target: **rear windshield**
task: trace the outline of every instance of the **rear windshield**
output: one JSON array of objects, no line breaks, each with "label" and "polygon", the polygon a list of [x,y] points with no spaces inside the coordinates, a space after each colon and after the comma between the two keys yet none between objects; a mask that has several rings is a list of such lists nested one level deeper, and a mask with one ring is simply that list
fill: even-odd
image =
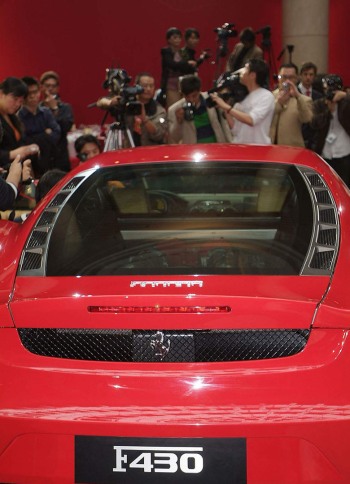
[{"label": "rear windshield", "polygon": [[295,166],[263,163],[237,163],[225,162],[141,164],[99,169],[84,181],[70,197],[60,213],[51,234],[46,275],[166,275],[177,274],[290,275],[299,273],[309,247],[313,224],[312,202],[303,178]]}]

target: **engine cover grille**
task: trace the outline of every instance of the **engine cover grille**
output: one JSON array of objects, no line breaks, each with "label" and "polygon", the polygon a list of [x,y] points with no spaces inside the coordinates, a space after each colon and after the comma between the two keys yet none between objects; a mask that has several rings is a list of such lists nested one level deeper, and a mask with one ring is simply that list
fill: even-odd
[{"label": "engine cover grille", "polygon": [[291,356],[303,350],[307,342],[310,331],[290,329],[278,330],[141,330],[119,330],[109,329],[105,330],[83,329],[49,329],[26,328],[17,330],[23,345],[29,351],[40,356],[80,360],[124,362],[213,362],[259,360]]}]

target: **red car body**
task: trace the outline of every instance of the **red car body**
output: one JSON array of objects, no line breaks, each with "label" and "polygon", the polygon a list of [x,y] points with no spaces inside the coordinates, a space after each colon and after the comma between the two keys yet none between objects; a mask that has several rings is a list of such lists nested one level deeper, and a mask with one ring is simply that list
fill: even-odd
[{"label": "red car body", "polygon": [[[326,163],[311,151],[294,148],[264,146],[198,145],[132,149],[106,153],[78,167],[56,186],[34,210],[23,224],[1,221],[0,338],[0,482],[28,484],[70,484],[74,482],[163,482],[238,483],[261,484],[302,483],[350,483],[350,461],[348,457],[350,434],[350,389],[346,382],[350,366],[348,270],[350,263],[350,202],[348,189]],[[25,246],[42,214],[69,180],[96,168],[164,163],[210,163],[214,160],[298,166],[314,172],[323,180],[336,208],[339,242],[330,271],[295,275],[205,274],[196,273],[117,275],[52,275],[21,273]],[[310,332],[302,351],[285,357],[209,362],[175,362],[103,361],[45,356],[28,350],[18,334],[32,328],[70,330],[169,330],[220,330],[265,331],[287,329]],[[214,464],[207,463],[211,453],[216,456]]]}]

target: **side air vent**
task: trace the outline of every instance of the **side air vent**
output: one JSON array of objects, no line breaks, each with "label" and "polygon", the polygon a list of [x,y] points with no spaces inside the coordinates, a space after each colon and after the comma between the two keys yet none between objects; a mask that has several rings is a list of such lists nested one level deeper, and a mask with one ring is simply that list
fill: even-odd
[{"label": "side air vent", "polygon": [[67,191],[65,190],[71,191],[75,189],[85,178],[86,177],[80,176],[79,176],[72,179],[63,187],[62,191]]},{"label": "side air vent", "polygon": [[322,251],[318,252],[316,249],[310,264],[310,267],[314,269],[327,270],[327,271],[331,269],[334,253],[333,251]]},{"label": "side air vent", "polygon": [[40,217],[37,223],[37,226],[43,226],[52,224],[53,221],[57,213],[57,211],[53,211],[45,210]]},{"label": "side air vent", "polygon": [[331,274],[336,260],[340,240],[338,215],[336,206],[331,193],[328,187],[322,178],[316,173],[309,169],[299,168],[305,179],[309,188],[312,197],[314,201],[314,207],[315,229],[308,254],[301,274]]},{"label": "side air vent", "polygon": [[318,202],[318,203],[330,205],[332,204],[332,201],[328,192],[329,191],[323,190],[319,191],[315,191],[316,198]]},{"label": "side air vent", "polygon": [[317,243],[321,245],[331,246],[335,246],[335,245],[337,241],[337,232],[335,228],[327,228],[319,230],[319,234],[317,239]]},{"label": "side air vent", "polygon": [[48,233],[48,230],[45,230],[39,229],[33,231],[29,239],[27,246],[29,248],[35,248],[44,245],[46,241]]},{"label": "side air vent", "polygon": [[335,209],[331,208],[332,209],[325,208],[327,209],[320,209],[319,212],[319,216],[320,222],[325,224],[336,225],[336,214]]},{"label": "side air vent", "polygon": [[22,263],[22,270],[37,270],[41,268],[42,260],[42,252],[25,252],[24,255]]},{"label": "side air vent", "polygon": [[61,205],[70,194],[70,192],[60,192],[60,193],[55,196],[55,197],[48,206],[49,207],[56,207]]},{"label": "side air vent", "polygon": [[83,176],[76,177],[69,181],[55,197],[48,206],[42,213],[37,221],[35,226],[29,236],[21,257],[18,273],[20,275],[41,276],[45,274],[45,270],[47,250],[53,224],[62,209],[64,205],[75,190],[93,171],[89,171]]},{"label": "side air vent", "polygon": [[308,174],[308,178],[310,182],[310,184],[314,187],[325,187],[325,185],[323,181],[319,175],[317,174],[311,175],[313,174],[309,175]]}]

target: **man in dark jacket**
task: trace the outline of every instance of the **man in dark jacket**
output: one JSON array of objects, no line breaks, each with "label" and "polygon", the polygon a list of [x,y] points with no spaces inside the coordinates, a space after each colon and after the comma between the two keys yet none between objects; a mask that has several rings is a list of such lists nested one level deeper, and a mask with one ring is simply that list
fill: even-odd
[{"label": "man in dark jacket", "polygon": [[39,177],[49,169],[56,167],[58,158],[57,145],[61,134],[61,130],[52,113],[48,108],[40,106],[40,85],[37,79],[28,76],[22,78],[28,88],[28,92],[24,99],[24,103],[21,109],[19,110],[18,115],[24,126],[24,138],[27,143],[36,143],[40,148],[40,156],[37,163],[33,163],[33,168],[36,176]]},{"label": "man in dark jacket", "polygon": [[40,78],[40,82],[43,98],[42,105],[50,109],[54,117],[61,129],[61,133],[60,138],[57,144],[58,153],[56,166],[64,171],[69,171],[71,167],[68,149],[68,144],[67,135],[74,125],[74,116],[72,107],[68,102],[63,102],[60,96],[60,76],[54,71],[45,71]]},{"label": "man in dark jacket", "polygon": [[324,77],[323,81],[325,93],[325,98],[314,101],[314,114],[311,126],[316,130],[314,150],[319,154],[333,167],[349,187],[350,185],[350,95],[343,91],[343,83],[340,76],[333,74],[329,74]]}]

